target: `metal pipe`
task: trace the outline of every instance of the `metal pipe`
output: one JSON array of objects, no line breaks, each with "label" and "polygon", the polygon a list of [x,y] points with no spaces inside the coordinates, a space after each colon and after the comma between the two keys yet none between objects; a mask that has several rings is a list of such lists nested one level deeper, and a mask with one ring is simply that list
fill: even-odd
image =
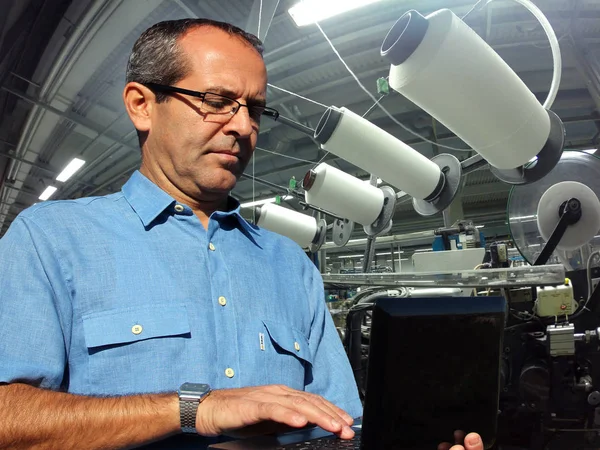
[{"label": "metal pipe", "polygon": [[276,122],[280,122],[309,136],[314,137],[315,130],[309,127],[291,119],[281,115],[276,118],[272,116],[267,116]]}]

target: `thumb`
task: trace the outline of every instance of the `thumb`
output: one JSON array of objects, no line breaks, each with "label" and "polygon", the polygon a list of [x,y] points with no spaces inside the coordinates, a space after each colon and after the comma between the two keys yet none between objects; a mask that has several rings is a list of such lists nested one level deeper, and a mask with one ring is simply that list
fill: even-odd
[{"label": "thumb", "polygon": [[484,450],[484,446],[480,436],[476,433],[471,433],[466,436],[464,441],[465,449],[466,450]]}]

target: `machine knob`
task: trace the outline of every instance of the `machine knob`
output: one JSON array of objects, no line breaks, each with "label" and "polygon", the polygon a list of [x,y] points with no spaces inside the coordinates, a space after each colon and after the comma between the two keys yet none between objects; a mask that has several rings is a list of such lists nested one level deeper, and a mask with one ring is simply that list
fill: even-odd
[{"label": "machine knob", "polygon": [[598,406],[600,403],[600,392],[596,391],[592,391],[588,396],[588,398],[587,400],[589,405],[594,406]]}]

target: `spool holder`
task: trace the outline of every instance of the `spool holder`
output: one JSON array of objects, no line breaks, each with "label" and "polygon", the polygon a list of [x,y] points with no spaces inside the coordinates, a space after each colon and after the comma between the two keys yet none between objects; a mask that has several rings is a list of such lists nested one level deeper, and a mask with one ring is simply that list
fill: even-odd
[{"label": "spool holder", "polygon": [[396,193],[392,187],[388,186],[383,186],[379,188],[383,193],[384,197],[382,209],[376,220],[372,224],[363,226],[365,233],[370,236],[376,236],[388,230],[395,210],[396,202]]},{"label": "spool holder", "polygon": [[430,159],[440,167],[443,177],[443,182],[437,193],[433,193],[433,198],[429,200],[422,200],[413,198],[413,207],[421,216],[431,216],[441,212],[448,208],[460,190],[462,178],[462,167],[460,161],[452,155],[448,154],[441,154]]},{"label": "spool holder", "polygon": [[354,222],[347,219],[337,219],[333,221],[332,233],[332,237],[333,241],[336,246],[341,247],[345,246],[348,242],[351,236],[354,229]]},{"label": "spool holder", "polygon": [[310,252],[313,253],[317,252],[324,243],[326,238],[327,224],[325,219],[320,219],[317,224],[318,230],[312,243],[308,247]]},{"label": "spool holder", "polygon": [[565,128],[560,118],[553,111],[547,110],[550,120],[551,126],[549,135],[545,145],[537,155],[536,160],[513,169],[499,169],[490,165],[491,172],[499,179],[509,184],[520,185],[532,183],[539,180],[548,174],[556,165],[559,161],[563,152],[565,140]]}]

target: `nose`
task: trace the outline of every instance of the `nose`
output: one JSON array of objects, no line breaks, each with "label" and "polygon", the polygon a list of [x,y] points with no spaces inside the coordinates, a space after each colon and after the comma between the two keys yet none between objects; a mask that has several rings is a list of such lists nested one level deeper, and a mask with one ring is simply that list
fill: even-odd
[{"label": "nose", "polygon": [[233,134],[239,138],[249,138],[253,133],[258,131],[257,125],[250,117],[248,108],[242,105],[233,115],[223,128],[223,131],[227,134]]}]

